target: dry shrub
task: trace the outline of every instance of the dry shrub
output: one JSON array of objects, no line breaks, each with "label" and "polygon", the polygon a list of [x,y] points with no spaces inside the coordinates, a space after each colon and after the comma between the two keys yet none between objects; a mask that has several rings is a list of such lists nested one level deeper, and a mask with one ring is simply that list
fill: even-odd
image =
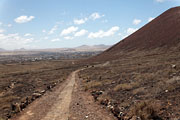
[{"label": "dry shrub", "polygon": [[130,112],[131,112],[131,116],[133,117],[134,116],[141,118],[141,120],[162,120],[159,116],[158,118],[157,111],[156,109],[155,111],[155,106],[157,110],[157,106],[156,106],[149,102],[143,102],[145,101],[141,102],[137,104],[132,108]]},{"label": "dry shrub", "polygon": [[145,88],[143,87],[139,87],[141,88],[134,89],[132,92],[134,95],[137,94],[141,93],[145,93]]},{"label": "dry shrub", "polygon": [[89,82],[84,85],[85,91],[91,88],[98,87],[98,86],[102,86],[104,84],[101,82],[95,81],[91,81]]},{"label": "dry shrub", "polygon": [[90,81],[90,79],[87,83],[87,80],[85,84],[84,82],[85,91],[91,88],[100,87],[104,85],[110,84],[113,82],[111,80],[107,79],[105,80],[99,81],[97,81],[93,80],[95,81]]},{"label": "dry shrub", "polygon": [[126,83],[117,85],[114,89],[114,91],[123,90],[130,90],[140,85],[139,84],[138,82],[133,82],[131,83]]},{"label": "dry shrub", "polygon": [[111,101],[111,97],[106,94],[108,93],[106,93],[102,94],[102,95],[98,97],[98,102],[99,100],[100,104],[104,104],[105,103],[106,107],[107,105],[105,102],[106,101]]}]

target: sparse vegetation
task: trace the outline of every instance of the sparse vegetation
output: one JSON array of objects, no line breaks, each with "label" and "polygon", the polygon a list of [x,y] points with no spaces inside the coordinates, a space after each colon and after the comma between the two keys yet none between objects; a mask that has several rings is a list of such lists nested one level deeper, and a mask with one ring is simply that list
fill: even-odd
[{"label": "sparse vegetation", "polygon": [[133,117],[140,118],[142,120],[162,120],[160,119],[162,118],[158,117],[157,112],[155,109],[156,108],[157,110],[157,106],[153,105],[152,103],[143,101],[144,102],[142,102],[135,104],[136,105],[132,108],[131,112],[132,110],[132,114],[131,115],[133,119]]},{"label": "sparse vegetation", "polygon": [[116,86],[115,85],[114,91],[125,90],[130,90],[138,86],[140,84],[137,82],[133,82],[131,83],[126,83],[120,84]]},{"label": "sparse vegetation", "polygon": [[79,65],[72,64],[71,60],[67,61],[48,61],[30,62],[26,62],[22,64],[20,63],[14,63],[0,64],[0,94],[0,118],[7,119],[14,115],[15,114],[23,110],[27,105],[31,103],[36,99],[40,97],[47,91],[51,91],[56,85],[58,85],[62,84],[69,74],[80,67]]},{"label": "sparse vegetation", "polygon": [[[119,108],[124,108],[119,112],[123,113],[123,117],[121,119],[128,115],[134,107],[134,102],[139,101],[139,103],[143,103],[143,101],[158,101],[160,109],[156,110],[156,114],[163,119],[174,118],[180,115],[179,113],[180,103],[176,101],[180,101],[179,92],[180,94],[179,88],[180,84],[179,80],[180,70],[180,59],[179,52],[169,52],[158,51],[158,55],[154,56],[157,51],[153,49],[151,52],[139,51],[128,52],[125,57],[119,58],[121,59],[112,60],[108,66],[98,66],[103,63],[96,63],[95,67],[89,68],[84,70],[79,73],[84,80],[88,75],[88,82],[83,82],[84,86],[88,86],[90,82],[91,83],[99,83],[94,86],[88,87],[88,92],[93,90],[98,91],[104,91],[104,94],[98,97],[99,102],[104,104],[104,101],[108,100],[113,101],[113,105]],[[146,106],[148,111],[150,106]],[[107,85],[104,81],[108,80]],[[135,106],[139,107],[139,104]],[[175,65],[176,67],[171,66]],[[148,103],[145,104],[149,105]],[[173,114],[168,113],[174,113]]]}]

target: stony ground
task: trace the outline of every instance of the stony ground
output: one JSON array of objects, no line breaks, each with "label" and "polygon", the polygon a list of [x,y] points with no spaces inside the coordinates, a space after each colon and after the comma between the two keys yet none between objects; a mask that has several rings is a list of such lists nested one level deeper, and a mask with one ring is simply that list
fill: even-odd
[{"label": "stony ground", "polygon": [[78,70],[73,72],[72,72],[64,83],[60,86],[56,88],[51,92],[46,93],[46,94],[39,99],[34,102],[30,105],[23,111],[15,117],[10,120],[116,120],[113,115],[109,112],[100,107],[98,104],[94,103],[94,101],[93,97],[89,94],[84,92],[81,87],[81,82],[77,74]]},{"label": "stony ground", "polygon": [[179,50],[175,51],[170,50],[168,51],[161,51],[157,50],[151,51],[135,51],[124,53],[122,57],[118,59],[102,63],[101,61],[98,65],[89,66],[89,68],[82,71],[79,74],[83,80],[84,90],[91,92],[95,99],[101,104],[111,109],[114,114],[121,119],[134,119],[139,117],[143,120],[159,119],[168,120],[180,119],[180,59]]},{"label": "stony ground", "polygon": [[61,85],[67,78],[70,73],[75,70],[79,68],[79,66],[72,65],[72,61],[42,61],[38,62],[17,63],[5,64],[0,64],[0,119],[6,119],[10,118],[19,112],[23,110],[27,106],[43,95],[47,92],[51,91],[54,87]]}]

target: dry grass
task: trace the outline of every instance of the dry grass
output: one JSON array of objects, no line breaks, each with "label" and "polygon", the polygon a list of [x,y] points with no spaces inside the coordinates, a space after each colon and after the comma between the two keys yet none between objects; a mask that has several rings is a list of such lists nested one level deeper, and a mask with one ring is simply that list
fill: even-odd
[{"label": "dry grass", "polygon": [[25,102],[26,98],[28,98],[28,104],[29,104],[34,101],[35,98],[32,97],[34,92],[35,93],[41,93],[41,91],[46,91],[50,90],[57,85],[61,84],[67,77],[71,72],[79,68],[81,66],[72,65],[72,61],[42,61],[38,62],[29,62],[21,64],[19,63],[4,64],[0,64],[1,68],[0,69],[0,118],[8,119],[6,117],[10,117],[16,113],[16,112],[12,110],[11,105],[15,103],[21,104],[21,103]]},{"label": "dry grass", "polygon": [[[137,51],[122,53],[123,56],[119,59],[114,60],[109,62],[111,63],[107,66],[96,66],[92,68],[89,68],[85,70],[80,72],[80,74],[84,79],[84,76],[88,76],[88,82],[91,83],[96,82],[94,83],[99,83],[88,88],[90,90],[101,90],[105,92],[104,99],[108,96],[108,98],[118,103],[118,107],[122,107],[126,108],[122,111],[125,115],[129,113],[132,106],[136,101],[156,100],[160,101],[161,105],[161,110],[156,112],[160,114],[163,119],[173,118],[172,119],[176,118],[180,118],[180,101],[180,86],[180,56],[179,51],[165,51],[167,52],[155,50],[153,51]],[[108,79],[108,85],[103,82]],[[174,103],[169,105],[168,102]],[[84,83],[85,86],[88,83],[84,82]],[[174,113],[173,115],[167,113]],[[102,64],[101,62],[96,64]],[[174,64],[176,67],[172,67]]]},{"label": "dry grass", "polygon": [[91,88],[97,87],[100,86],[104,85],[100,82],[93,81],[89,82],[88,83],[84,85],[85,91],[89,90]]},{"label": "dry grass", "polygon": [[133,117],[137,117],[138,119],[138,117],[142,120],[160,120],[162,119],[158,117],[157,112],[155,109],[155,106],[157,110],[157,106],[156,106],[149,102],[139,102],[141,103],[137,103],[131,110],[131,114],[132,112],[131,116]]},{"label": "dry grass", "polygon": [[130,90],[134,88],[139,86],[139,83],[137,82],[133,82],[131,83],[126,83],[117,85],[113,90],[115,91],[124,90]]}]

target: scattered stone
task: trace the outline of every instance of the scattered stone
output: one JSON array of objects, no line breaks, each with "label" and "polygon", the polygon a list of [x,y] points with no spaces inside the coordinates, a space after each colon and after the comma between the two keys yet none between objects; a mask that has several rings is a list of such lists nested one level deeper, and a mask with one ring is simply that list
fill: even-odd
[{"label": "scattered stone", "polygon": [[10,87],[11,89],[14,88],[15,84],[13,83],[11,83]]},{"label": "scattered stone", "polygon": [[86,120],[88,117],[89,116],[85,116]]},{"label": "scattered stone", "polygon": [[137,116],[133,116],[130,120],[139,120]]},{"label": "scattered stone", "polygon": [[113,81],[112,84],[115,84],[117,82]]},{"label": "scattered stone", "polygon": [[47,91],[43,90],[39,92],[41,93],[42,94],[43,94]]},{"label": "scattered stone", "polygon": [[176,67],[176,65],[171,65],[173,66],[171,67],[175,69]]},{"label": "scattered stone", "polygon": [[166,94],[168,91],[169,90],[165,90]]},{"label": "scattered stone", "polygon": [[5,115],[7,116],[6,117],[9,119],[12,117],[9,113]]},{"label": "scattered stone", "polygon": [[102,105],[108,106],[109,100],[107,99],[105,99],[100,102]]},{"label": "scattered stone", "polygon": [[27,105],[30,104],[31,100],[30,102],[28,97],[23,101],[22,101],[20,105],[20,108],[22,111],[25,107],[26,108]]},{"label": "scattered stone", "polygon": [[50,86],[49,84],[47,87],[48,90],[51,90],[52,88],[51,84]]},{"label": "scattered stone", "polygon": [[34,97],[35,99],[41,97],[43,95],[39,93],[33,93],[32,97],[33,95],[33,99]]},{"label": "scattered stone", "polygon": [[11,106],[12,111],[15,113],[17,113],[21,111],[20,104],[18,103],[12,103]]},{"label": "scattered stone", "polygon": [[104,91],[92,91],[91,93],[95,100],[96,102],[97,100],[97,98],[104,93],[102,92]]}]

